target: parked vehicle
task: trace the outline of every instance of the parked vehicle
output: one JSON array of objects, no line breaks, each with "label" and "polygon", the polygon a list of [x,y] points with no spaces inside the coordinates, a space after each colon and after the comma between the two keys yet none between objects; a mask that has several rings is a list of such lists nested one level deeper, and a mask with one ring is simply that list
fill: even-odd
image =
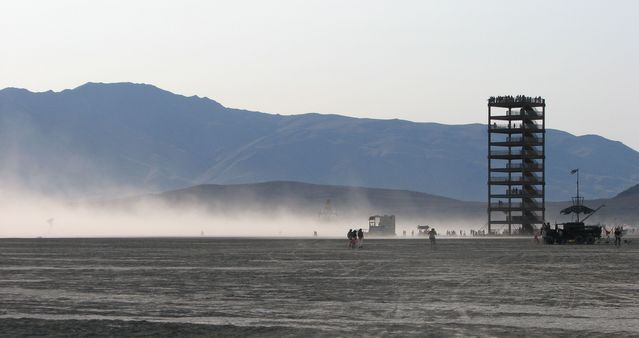
[{"label": "parked vehicle", "polygon": [[[577,196],[572,198],[572,205],[560,211],[562,215],[574,215],[575,220],[570,222],[560,223],[556,223],[553,230],[549,223],[544,223],[541,230],[541,234],[545,244],[564,244],[568,243],[581,244],[593,244],[601,237],[603,225],[587,225],[583,223],[605,205],[602,205],[595,209],[591,209],[583,204],[584,198],[579,195],[579,188],[578,169],[574,169],[571,173],[577,173]],[[580,220],[580,214],[588,215]]]}]

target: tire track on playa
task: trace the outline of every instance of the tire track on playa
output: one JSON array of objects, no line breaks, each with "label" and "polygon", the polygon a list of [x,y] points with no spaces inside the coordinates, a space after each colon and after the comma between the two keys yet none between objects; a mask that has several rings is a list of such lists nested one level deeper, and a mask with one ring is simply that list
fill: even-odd
[{"label": "tire track on playa", "polygon": [[[343,272],[340,276],[344,278],[354,279],[358,285],[369,285],[369,283],[362,284],[363,282],[375,280],[384,285],[386,280],[393,277],[384,277],[389,271],[393,271],[394,266],[401,261],[391,261],[387,258],[392,256],[387,247],[388,242],[377,242],[369,241],[367,247],[360,249],[347,249],[349,252],[345,254],[339,264]],[[373,301],[379,309],[379,314],[356,319],[365,326],[374,325],[384,318],[384,322],[394,322],[401,312],[399,301],[402,297],[402,291],[398,284],[394,284],[392,288],[384,290],[384,295],[379,295],[372,293],[362,301],[366,304]],[[392,299],[392,301],[387,300],[380,303],[376,299],[381,296],[387,299]],[[399,242],[389,242],[393,244],[399,244]],[[377,258],[382,256],[382,260]],[[381,246],[375,246],[376,243]]]}]

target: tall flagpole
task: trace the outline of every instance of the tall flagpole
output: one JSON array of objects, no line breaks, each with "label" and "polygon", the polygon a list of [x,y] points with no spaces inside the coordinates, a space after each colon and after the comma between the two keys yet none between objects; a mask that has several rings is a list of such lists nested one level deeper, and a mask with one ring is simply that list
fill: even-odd
[{"label": "tall flagpole", "polygon": [[[576,175],[577,173],[577,202],[580,207],[582,205],[581,200],[579,193],[579,168],[575,169],[577,170]],[[577,222],[581,221],[580,220],[579,213],[579,209],[577,212]]]},{"label": "tall flagpole", "polygon": [[579,192],[579,169],[577,169],[577,196],[579,200],[579,195],[580,197]]}]

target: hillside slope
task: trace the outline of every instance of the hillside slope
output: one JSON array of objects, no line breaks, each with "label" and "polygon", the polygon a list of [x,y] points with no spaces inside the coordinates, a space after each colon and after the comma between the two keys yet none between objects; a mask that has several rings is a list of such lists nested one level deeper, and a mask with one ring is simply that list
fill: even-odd
[{"label": "hillside slope", "polygon": [[[486,203],[462,201],[413,191],[342,186],[319,185],[295,182],[264,182],[266,183],[230,185],[202,185],[151,195],[146,195],[135,198],[118,200],[115,206],[132,206],[141,201],[161,201],[174,208],[202,207],[215,214],[223,214],[227,216],[236,216],[249,213],[268,217],[281,214],[309,218],[319,218],[320,211],[324,208],[326,200],[330,200],[331,207],[337,216],[335,222],[348,222],[354,220],[365,222],[368,216],[376,214],[394,214],[401,222],[425,223],[450,226],[470,226],[478,229],[486,226]],[[639,196],[635,195],[608,199],[586,200],[585,204],[593,208],[603,204],[607,205],[588,220],[593,223],[601,222],[609,225],[624,224],[639,225]],[[568,206],[570,202],[552,202],[547,204],[546,220],[551,223],[570,221],[570,216],[560,215],[560,210]]]},{"label": "hillside slope", "polygon": [[[480,124],[450,125],[392,120],[361,119],[335,115],[310,114],[285,116],[226,108],[211,99],[176,95],[149,85],[125,83],[107,84],[88,83],[77,88],[60,92],[33,93],[23,89],[8,88],[0,91],[0,173],[4,183],[17,182],[22,186],[57,194],[117,196],[124,189],[144,192],[161,191],[202,184],[229,184],[271,181],[275,180],[413,190],[465,200],[484,200],[486,192],[486,127]],[[573,168],[580,167],[583,191],[588,198],[609,197],[639,182],[639,153],[620,143],[592,135],[578,137],[558,130],[547,130],[547,196],[549,200],[564,200],[572,194],[574,184],[568,173]]]}]

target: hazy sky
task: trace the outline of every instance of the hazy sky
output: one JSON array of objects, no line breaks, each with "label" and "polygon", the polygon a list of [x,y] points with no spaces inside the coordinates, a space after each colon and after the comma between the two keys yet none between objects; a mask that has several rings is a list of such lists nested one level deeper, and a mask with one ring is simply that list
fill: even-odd
[{"label": "hazy sky", "polygon": [[638,112],[635,98],[639,96],[639,1],[370,1],[310,1],[156,1],[46,1],[0,0],[0,87],[22,87],[36,91],[70,89],[86,82],[146,82],[180,94],[207,96],[227,106],[283,114],[318,112],[377,118],[397,118],[455,124],[486,122],[486,97],[493,95],[521,93],[548,98],[547,126],[579,134],[596,133],[639,149]]}]

